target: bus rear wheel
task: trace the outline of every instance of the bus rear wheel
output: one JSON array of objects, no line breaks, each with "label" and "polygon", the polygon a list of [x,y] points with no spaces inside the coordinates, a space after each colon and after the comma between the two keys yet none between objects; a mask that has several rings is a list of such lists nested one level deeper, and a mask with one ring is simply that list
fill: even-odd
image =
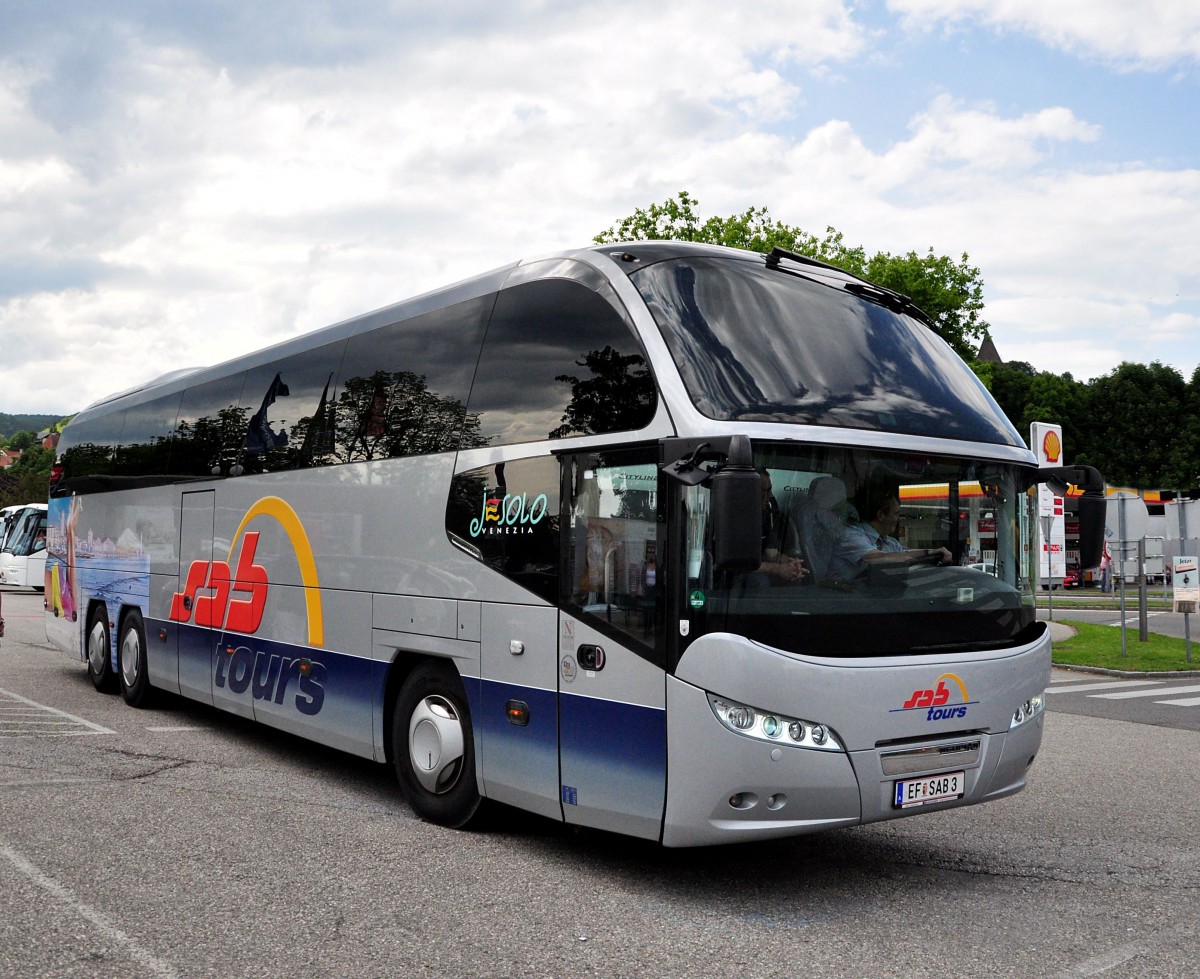
[{"label": "bus rear wheel", "polygon": [[397,697],[392,724],[392,757],[398,780],[405,798],[419,817],[433,823],[453,828],[465,827],[476,816],[481,806],[476,777],[472,725],[461,680],[451,664],[431,661],[420,665],[408,676]]},{"label": "bus rear wheel", "polygon": [[132,610],[124,616],[119,634],[118,657],[120,688],[125,702],[132,707],[141,708],[150,706],[152,691],[148,678],[145,633],[141,615],[137,610]]},{"label": "bus rear wheel", "polygon": [[116,679],[111,663],[111,643],[106,608],[99,603],[93,607],[88,617],[86,647],[88,673],[95,688],[102,692],[112,692],[116,684]]}]

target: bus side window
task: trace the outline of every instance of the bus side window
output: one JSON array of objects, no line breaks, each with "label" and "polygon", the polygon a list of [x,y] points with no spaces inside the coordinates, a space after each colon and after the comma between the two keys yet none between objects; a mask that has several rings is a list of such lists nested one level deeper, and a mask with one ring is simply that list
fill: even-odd
[{"label": "bus side window", "polygon": [[228,476],[246,431],[249,417],[239,408],[244,376],[241,372],[204,383],[185,391],[180,405],[169,456],[168,472],[172,477],[207,478]]},{"label": "bus side window", "polygon": [[350,338],[347,346],[336,407],[336,438],[334,453],[340,463],[428,454],[487,445],[478,435],[478,421],[467,414],[466,402],[486,322],[495,300],[492,294],[421,314]]},{"label": "bus side window", "polygon": [[525,282],[501,290],[490,322],[471,392],[468,414],[478,418],[483,444],[502,445],[581,435],[639,430],[651,422],[657,405],[656,387],[643,351],[624,313],[593,288],[571,279],[553,278]]},{"label": "bus side window", "polygon": [[560,524],[560,481],[558,460],[548,455],[533,458],[514,460],[461,473],[454,477],[447,506],[446,527],[451,539],[489,567],[554,605],[559,602]]}]

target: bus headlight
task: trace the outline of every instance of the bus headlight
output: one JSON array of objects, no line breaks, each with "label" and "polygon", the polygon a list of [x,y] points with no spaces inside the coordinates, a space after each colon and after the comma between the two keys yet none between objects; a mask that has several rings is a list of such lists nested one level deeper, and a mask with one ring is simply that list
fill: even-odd
[{"label": "bus headlight", "polygon": [[1045,697],[1042,693],[1033,696],[1021,704],[1014,713],[1010,725],[1010,731],[1023,725],[1044,711],[1045,707]]},{"label": "bus headlight", "polygon": [[731,731],[766,742],[827,751],[843,751],[843,746],[827,724],[759,710],[709,693],[708,697],[711,708],[718,719]]}]

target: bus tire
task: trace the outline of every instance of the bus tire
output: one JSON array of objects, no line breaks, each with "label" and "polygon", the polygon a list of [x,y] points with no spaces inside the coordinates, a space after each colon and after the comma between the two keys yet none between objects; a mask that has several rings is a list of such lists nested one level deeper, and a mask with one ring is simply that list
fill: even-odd
[{"label": "bus tire", "polygon": [[95,689],[101,692],[112,692],[116,686],[116,677],[111,664],[111,642],[106,607],[102,604],[95,604],[88,615],[86,636],[87,670]]},{"label": "bus tire", "polygon": [[128,611],[122,620],[118,644],[118,668],[121,693],[126,703],[135,708],[144,708],[150,706],[153,692],[148,679],[147,651],[144,626],[140,612],[136,609]]},{"label": "bus tire", "polygon": [[463,828],[476,816],[482,801],[477,786],[472,725],[461,680],[453,666],[446,662],[426,661],[415,668],[405,681],[396,699],[392,728],[392,759],[403,795],[420,819],[451,828]]}]

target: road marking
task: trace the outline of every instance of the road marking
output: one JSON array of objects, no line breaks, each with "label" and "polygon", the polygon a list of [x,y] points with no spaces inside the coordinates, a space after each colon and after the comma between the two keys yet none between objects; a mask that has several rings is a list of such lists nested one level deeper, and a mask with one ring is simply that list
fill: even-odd
[{"label": "road marking", "polygon": [[1143,697],[1151,697],[1178,694],[1200,692],[1200,685],[1182,686],[1160,686],[1152,690],[1138,689],[1138,690],[1096,694],[1090,695],[1098,699],[1127,699]]},{"label": "road marking", "polygon": [[121,947],[133,960],[161,979],[178,979],[178,974],[171,965],[156,957],[123,931],[113,926],[106,919],[112,914],[105,915],[79,900],[71,891],[43,872],[35,865],[0,839],[0,855],[6,859],[32,883],[53,895],[78,916],[88,921],[105,937]]},{"label": "road marking", "polygon": [[1145,680],[1123,680],[1121,681],[1084,682],[1072,681],[1074,685],[1067,686],[1061,683],[1046,689],[1047,694],[1080,692],[1120,688],[1125,687],[1153,685],[1157,685],[1157,681]]},{"label": "road marking", "polygon": [[[116,732],[100,725],[52,707],[42,704],[0,688],[0,696],[43,713],[49,714],[65,720],[56,722],[31,722],[35,723],[56,723],[65,727],[69,721],[70,726],[78,725],[88,729],[84,731],[74,730],[66,730],[51,732],[41,731],[37,732],[11,728],[6,721],[6,716],[0,713],[0,736],[35,733],[50,733],[71,736],[77,736],[90,733],[112,735]],[[10,707],[0,700],[0,709],[17,711],[21,716],[28,717],[30,713],[19,708]],[[17,723],[32,723],[27,721],[23,722],[18,719]]]},{"label": "road marking", "polygon": [[1194,706],[1200,706],[1200,697],[1189,698],[1166,700],[1155,701],[1155,703],[1169,705],[1189,707]]},{"label": "road marking", "polygon": [[174,732],[197,731],[205,730],[199,726],[149,726],[144,729],[151,732]]}]

